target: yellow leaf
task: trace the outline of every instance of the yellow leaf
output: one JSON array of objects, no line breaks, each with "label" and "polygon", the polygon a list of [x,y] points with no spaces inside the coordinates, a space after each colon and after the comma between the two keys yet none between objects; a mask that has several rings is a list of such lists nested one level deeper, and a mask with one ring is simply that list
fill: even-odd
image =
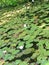
[{"label": "yellow leaf", "polygon": [[0,61],[0,65],[3,65],[5,62],[2,58]]}]

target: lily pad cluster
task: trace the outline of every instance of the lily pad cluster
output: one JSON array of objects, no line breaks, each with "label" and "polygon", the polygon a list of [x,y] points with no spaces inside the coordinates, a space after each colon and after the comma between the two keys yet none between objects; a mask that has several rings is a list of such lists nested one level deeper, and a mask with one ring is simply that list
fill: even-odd
[{"label": "lily pad cluster", "polygon": [[27,12],[20,14],[22,15],[19,15],[11,20],[11,21],[6,23],[2,25],[0,25],[0,59],[3,59],[5,61],[3,65],[48,65],[49,63],[49,5],[48,4],[44,4],[46,5],[42,5],[37,7],[33,6],[35,7],[30,6],[32,7],[28,10],[25,11]]}]

